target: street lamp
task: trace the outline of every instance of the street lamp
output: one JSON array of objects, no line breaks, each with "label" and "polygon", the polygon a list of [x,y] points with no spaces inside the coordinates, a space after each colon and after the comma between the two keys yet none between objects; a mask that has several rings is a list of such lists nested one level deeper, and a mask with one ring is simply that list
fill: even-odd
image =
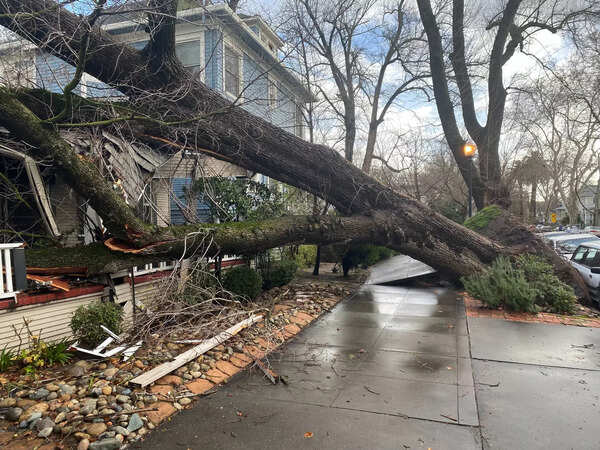
[{"label": "street lamp", "polygon": [[463,147],[463,155],[467,158],[468,162],[468,217],[472,217],[472,159],[475,154],[477,149],[475,145],[470,143],[465,143]]}]

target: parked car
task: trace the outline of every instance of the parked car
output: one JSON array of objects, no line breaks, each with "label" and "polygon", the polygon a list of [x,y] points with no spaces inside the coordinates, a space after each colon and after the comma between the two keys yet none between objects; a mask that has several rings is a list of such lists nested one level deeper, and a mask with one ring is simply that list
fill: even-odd
[{"label": "parked car", "polygon": [[600,239],[597,241],[592,241],[579,245],[575,251],[570,261],[573,266],[577,269],[584,279],[590,290],[591,295],[594,301],[600,304]]},{"label": "parked car", "polygon": [[589,233],[578,233],[576,234],[570,233],[553,235],[546,238],[551,244],[557,253],[565,259],[570,260],[573,254],[579,245],[592,241],[596,241],[600,242],[600,238],[599,237]]},{"label": "parked car", "polygon": [[600,236],[600,226],[588,226],[583,230],[587,233],[590,233],[596,235],[596,236]]}]

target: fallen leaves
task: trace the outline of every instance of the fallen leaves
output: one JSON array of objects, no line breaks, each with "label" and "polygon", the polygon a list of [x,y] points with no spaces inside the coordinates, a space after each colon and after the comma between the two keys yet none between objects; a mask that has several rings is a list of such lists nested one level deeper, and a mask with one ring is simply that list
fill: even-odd
[{"label": "fallen leaves", "polygon": [[315,435],[311,432],[307,432],[304,434],[304,438],[311,438]]}]

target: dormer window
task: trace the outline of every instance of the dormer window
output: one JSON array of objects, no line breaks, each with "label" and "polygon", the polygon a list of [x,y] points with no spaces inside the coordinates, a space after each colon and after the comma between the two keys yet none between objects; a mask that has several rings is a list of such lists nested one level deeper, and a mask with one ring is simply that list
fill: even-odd
[{"label": "dormer window", "polygon": [[240,73],[241,69],[241,65],[240,61],[241,57],[239,53],[235,51],[233,47],[225,44],[225,72],[224,76],[225,80],[225,91],[237,97],[240,95],[241,87],[241,77]]}]

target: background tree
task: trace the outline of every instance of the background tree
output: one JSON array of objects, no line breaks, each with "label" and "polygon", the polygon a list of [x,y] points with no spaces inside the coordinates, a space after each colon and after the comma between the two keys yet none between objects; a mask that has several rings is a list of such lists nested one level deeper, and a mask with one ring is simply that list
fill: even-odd
[{"label": "background tree", "polygon": [[[502,177],[499,147],[507,97],[504,75],[504,68],[517,49],[524,50],[533,35],[543,30],[556,33],[583,17],[598,15],[598,4],[592,1],[570,2],[562,0],[525,2],[521,0],[509,0],[505,2],[470,4],[469,16],[466,14],[464,0],[437,3],[435,13],[430,0],[417,0],[420,16],[428,38],[430,67],[437,108],[447,142],[451,149],[464,179],[468,176],[471,161],[462,155],[462,147],[467,140],[459,128],[455,106],[458,102],[464,124],[469,136],[478,147],[479,159],[479,170],[473,177],[473,194],[478,208],[495,203],[508,208],[511,201],[508,189]],[[475,102],[481,98],[488,100],[485,112],[478,110]],[[481,93],[477,81],[480,76],[486,80]],[[453,85],[459,91],[457,102],[453,101]],[[451,67],[451,78],[447,74]],[[482,116],[486,119],[483,125]]]},{"label": "background tree", "polygon": [[423,32],[415,15],[403,0],[395,2],[386,2],[378,0],[290,0],[286,11],[288,26],[286,32],[287,39],[294,43],[299,51],[313,54],[313,69],[328,77],[319,79],[314,85],[335,116],[343,125],[344,154],[347,161],[353,162],[361,117],[361,103],[365,104],[367,129],[362,168],[367,174],[371,168],[378,130],[389,110],[403,93],[424,89],[427,72]]}]

